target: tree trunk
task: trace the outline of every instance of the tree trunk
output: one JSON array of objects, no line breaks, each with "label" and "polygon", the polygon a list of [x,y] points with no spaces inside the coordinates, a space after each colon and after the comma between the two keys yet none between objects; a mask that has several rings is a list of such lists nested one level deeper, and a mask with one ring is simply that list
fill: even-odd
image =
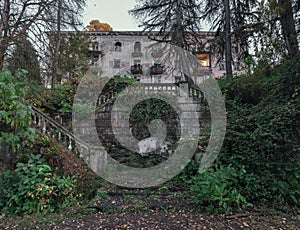
[{"label": "tree trunk", "polygon": [[231,38],[231,34],[230,15],[230,7],[229,0],[224,0],[225,16],[225,55],[226,73],[226,77],[228,81],[232,76],[232,55]]},{"label": "tree trunk", "polygon": [[6,55],[6,53],[8,46],[8,37],[9,23],[10,5],[9,0],[5,0],[4,3],[3,9],[1,13],[0,28],[0,37],[1,35],[0,42],[0,70],[3,69]]},{"label": "tree trunk", "polygon": [[295,56],[299,51],[298,45],[297,36],[295,25],[295,21],[293,15],[292,3],[291,0],[279,0],[279,2],[278,2],[281,12],[280,17],[280,21],[282,28],[282,30],[285,41],[286,46],[289,56]]},{"label": "tree trunk", "polygon": [[57,17],[57,29],[55,37],[55,44],[53,57],[53,61],[52,78],[52,83],[51,81],[52,88],[55,88],[57,82],[58,72],[59,54],[60,47],[61,41],[61,16],[62,0],[58,0]]},{"label": "tree trunk", "polygon": [[177,0],[176,2],[177,6],[176,11],[176,20],[173,26],[174,26],[174,31],[172,32],[172,36],[171,41],[175,45],[184,49],[185,45],[182,28],[183,20],[182,4],[182,0]]}]

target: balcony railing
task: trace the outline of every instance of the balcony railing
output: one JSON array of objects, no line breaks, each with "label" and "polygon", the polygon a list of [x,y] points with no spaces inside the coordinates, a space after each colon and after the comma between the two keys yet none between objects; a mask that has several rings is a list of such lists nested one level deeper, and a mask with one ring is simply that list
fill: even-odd
[{"label": "balcony railing", "polygon": [[163,66],[161,64],[157,64],[155,63],[154,65],[150,67],[150,74],[153,75],[158,75],[163,73]]},{"label": "balcony railing", "polygon": [[134,64],[136,65],[131,66],[131,73],[134,75],[142,75],[143,73],[142,65],[138,64]]},{"label": "balcony railing", "polygon": [[100,58],[98,57],[101,56],[102,52],[99,50],[89,50],[88,53],[88,57],[96,58]]}]

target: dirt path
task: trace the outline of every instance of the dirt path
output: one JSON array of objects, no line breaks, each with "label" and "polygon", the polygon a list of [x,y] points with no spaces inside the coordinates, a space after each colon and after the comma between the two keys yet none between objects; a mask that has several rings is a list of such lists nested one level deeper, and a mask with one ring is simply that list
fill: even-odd
[{"label": "dirt path", "polygon": [[92,230],[103,229],[127,229],[140,230],[169,229],[174,230],[189,229],[193,230],[200,229],[266,229],[288,229],[295,230],[300,229],[300,215],[273,215],[269,213],[263,213],[252,210],[243,214],[227,215],[215,215],[205,216],[194,211],[189,199],[182,194],[166,193],[159,194],[155,193],[142,194],[134,192],[122,191],[122,193],[99,193],[89,207],[74,207],[63,213],[37,217],[31,216],[20,218],[0,219],[0,229],[41,229],[46,230],[63,229],[67,229],[71,230],[76,229]]}]

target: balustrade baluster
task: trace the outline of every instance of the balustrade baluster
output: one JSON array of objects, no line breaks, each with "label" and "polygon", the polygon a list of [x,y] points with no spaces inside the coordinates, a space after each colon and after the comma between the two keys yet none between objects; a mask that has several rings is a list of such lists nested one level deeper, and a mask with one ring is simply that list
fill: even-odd
[{"label": "balustrade baluster", "polygon": [[59,129],[58,134],[58,141],[62,140],[61,139],[61,131]]},{"label": "balustrade baluster", "polygon": [[68,150],[70,150],[71,152],[72,148],[72,140],[70,136],[68,136],[69,140]]},{"label": "balustrade baluster", "polygon": [[33,114],[32,119],[33,123],[32,121],[33,125],[36,125],[36,116],[37,115]]},{"label": "balustrade baluster", "polygon": [[42,125],[41,121],[41,117],[40,116],[36,117],[38,118],[38,122],[37,126],[40,128]]},{"label": "balustrade baluster", "polygon": [[53,128],[52,127],[52,126],[48,128],[51,130],[53,140],[54,139],[58,139],[56,137],[56,133],[57,133],[55,129]]},{"label": "balustrade baluster", "polygon": [[[41,112],[34,108],[33,111],[34,112],[32,116],[32,124],[33,124],[41,130],[43,134],[47,134],[50,137],[55,138],[64,146],[69,150],[78,155],[81,154],[83,155],[84,153],[79,152],[79,147],[84,151],[85,149],[88,153],[89,151],[89,147],[85,146],[80,143],[79,146],[76,146],[75,140],[72,133],[65,129],[56,121],[49,118]],[[113,97],[112,93],[109,97]],[[81,156],[84,157],[86,156]]]},{"label": "balustrade baluster", "polygon": [[42,129],[42,133],[45,134],[46,134],[46,122],[44,118],[42,118],[42,125],[43,125]]}]

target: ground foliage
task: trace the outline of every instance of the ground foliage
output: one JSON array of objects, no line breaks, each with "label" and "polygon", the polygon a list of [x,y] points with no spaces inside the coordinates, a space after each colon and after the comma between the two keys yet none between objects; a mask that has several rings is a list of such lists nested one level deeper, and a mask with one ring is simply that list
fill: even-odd
[{"label": "ground foliage", "polygon": [[0,227],[4,229],[295,229],[299,228],[299,217],[288,215],[284,215],[274,212],[263,212],[255,211],[232,215],[211,215],[209,216],[194,212],[191,208],[190,200],[179,191],[175,191],[165,190],[166,186],[160,189],[156,188],[149,191],[135,190],[129,190],[117,188],[114,190],[99,191],[95,199],[91,201],[89,205],[98,205],[97,208],[89,208],[86,206],[74,206],[62,213],[45,215],[35,214],[30,216],[9,218],[0,220]]},{"label": "ground foliage", "polygon": [[2,190],[0,197],[0,207],[1,213],[8,215],[39,213],[39,212],[44,213],[53,212],[61,209],[64,207],[68,207],[72,204],[74,197],[73,189],[75,184],[73,179],[69,177],[62,177],[52,172],[51,168],[41,157],[41,155],[30,155],[25,163],[19,162],[16,167],[16,170],[4,172],[0,177],[0,183]]},{"label": "ground foliage", "polygon": [[244,174],[238,177],[237,189],[249,202],[257,203],[279,207],[284,204],[295,205],[299,205],[300,199],[300,104],[300,82],[299,71],[300,55],[276,67],[267,74],[259,69],[257,69],[252,76],[243,76],[237,77],[230,82],[221,82],[222,88],[225,93],[228,118],[227,132],[222,150],[217,161],[216,170],[220,170],[222,166],[228,166],[233,167],[238,171],[243,170]]}]

